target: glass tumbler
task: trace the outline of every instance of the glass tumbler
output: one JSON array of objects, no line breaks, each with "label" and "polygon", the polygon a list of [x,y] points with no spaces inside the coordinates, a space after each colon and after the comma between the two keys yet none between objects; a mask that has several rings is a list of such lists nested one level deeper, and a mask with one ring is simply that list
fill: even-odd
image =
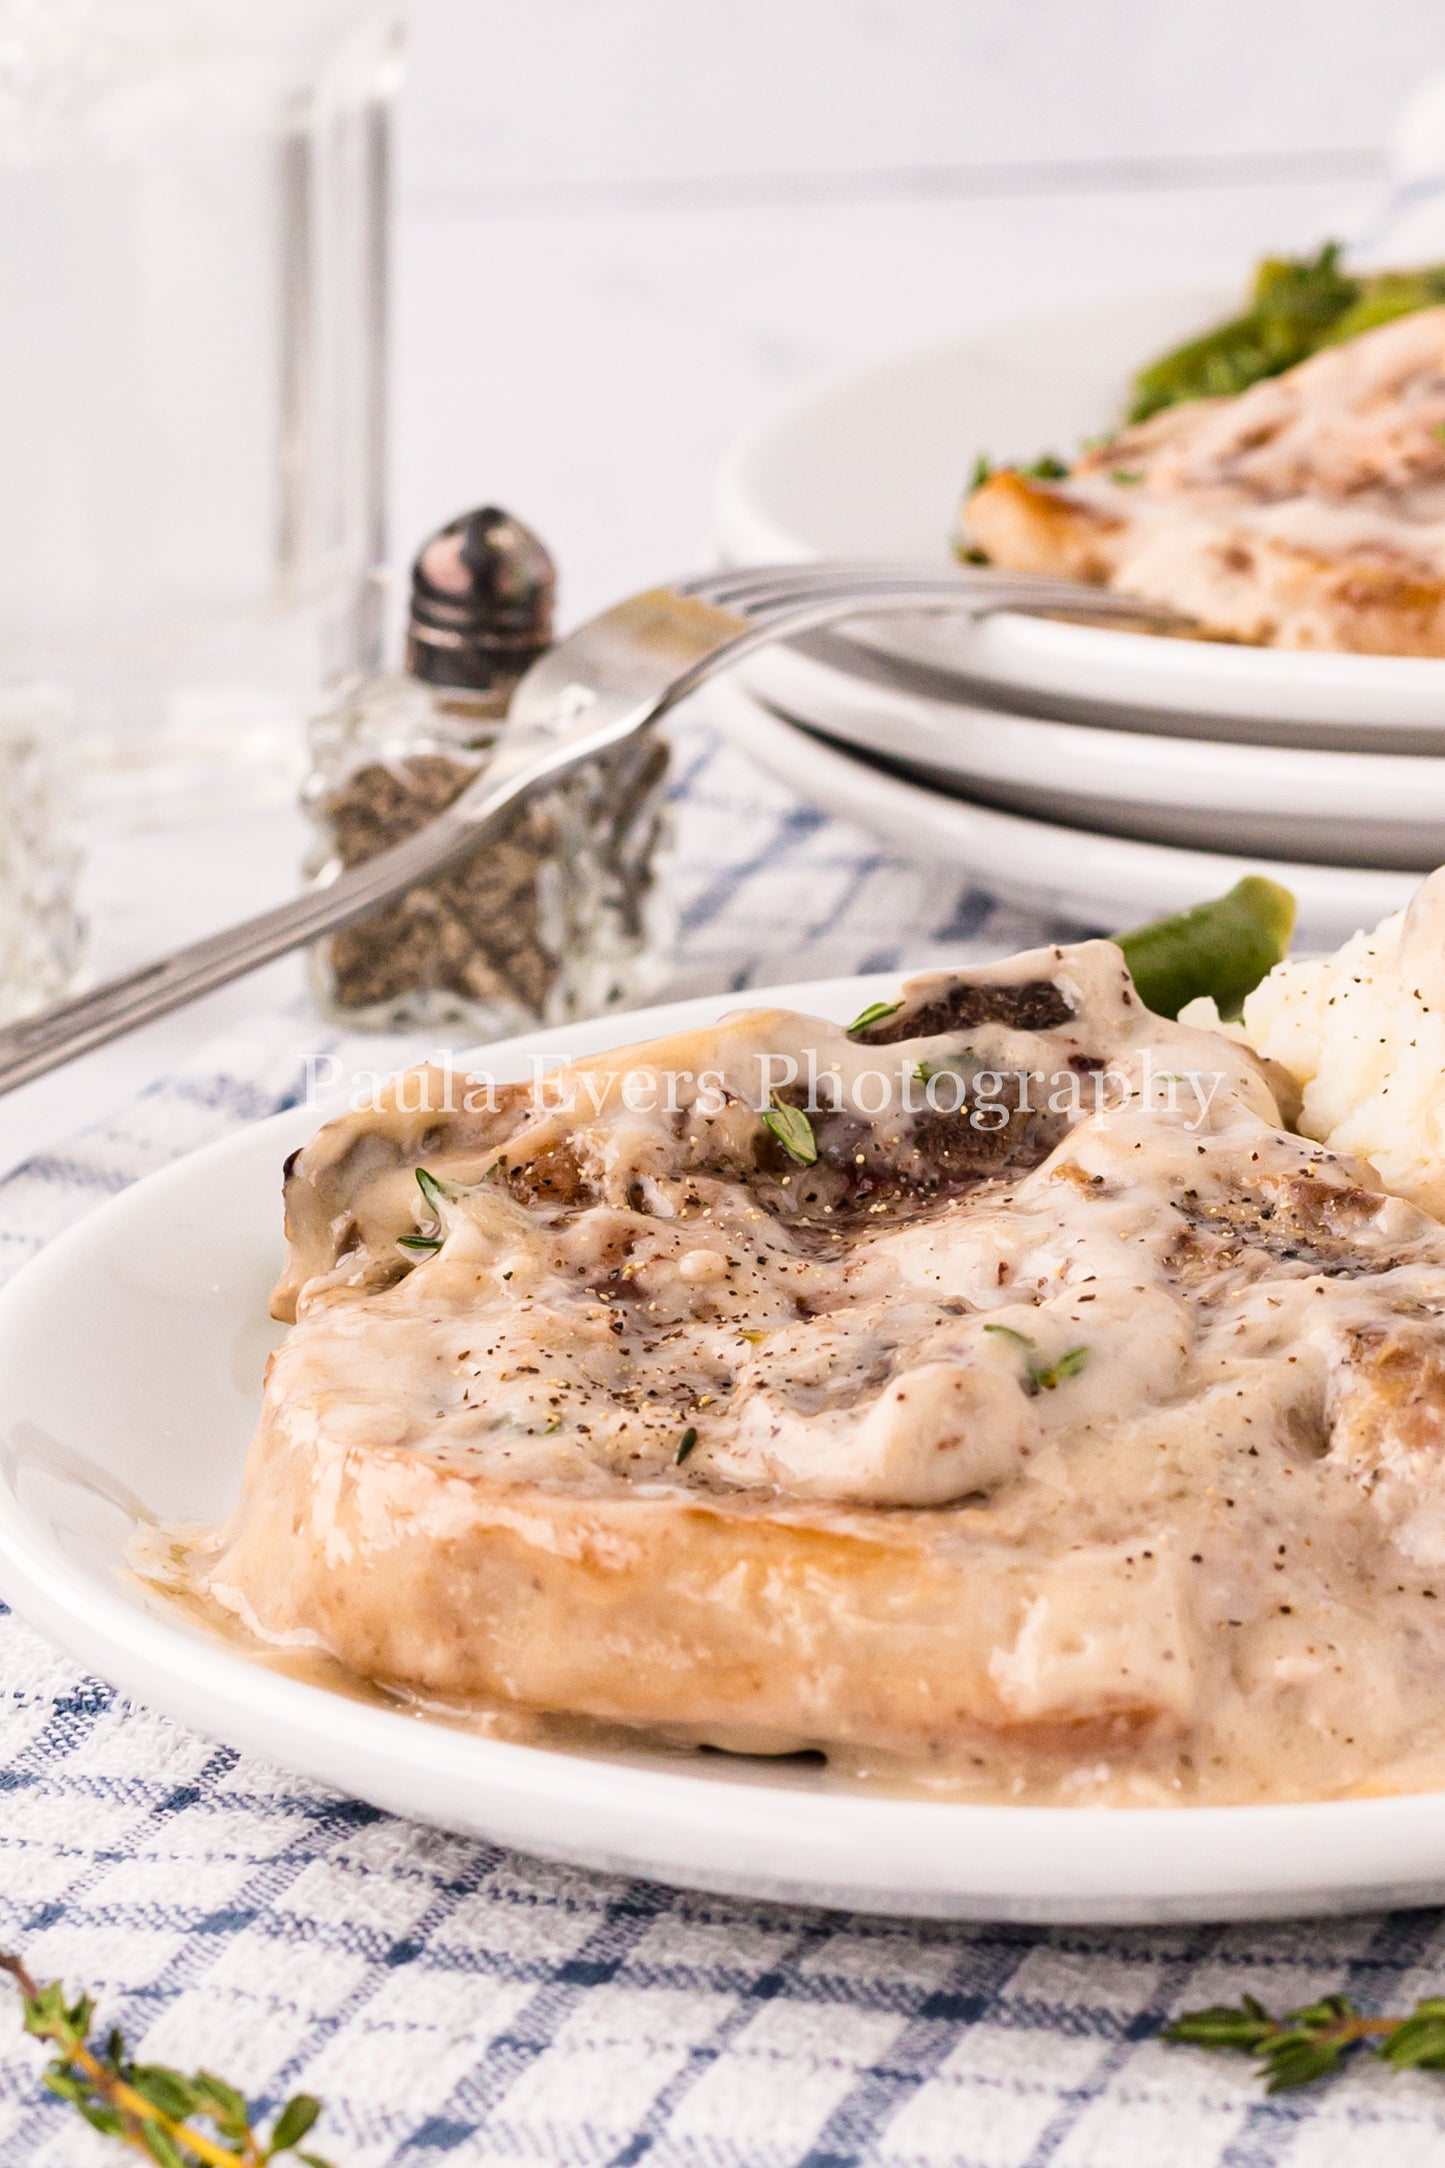
[{"label": "glass tumbler", "polygon": [[0,230],[7,318],[0,400],[0,707],[14,722],[35,708],[68,786],[117,826],[225,812],[289,795],[302,768],[305,718],[335,680],[378,661],[382,594],[388,124],[401,54],[400,0],[0,0]]}]

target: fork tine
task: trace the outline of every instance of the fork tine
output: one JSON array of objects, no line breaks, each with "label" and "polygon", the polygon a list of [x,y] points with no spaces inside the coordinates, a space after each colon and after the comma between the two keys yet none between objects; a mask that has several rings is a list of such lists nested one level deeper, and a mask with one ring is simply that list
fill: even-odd
[{"label": "fork tine", "polygon": [[815,560],[809,563],[725,568],[674,583],[673,591],[754,618],[791,603],[857,596],[860,615],[866,615],[868,599],[918,592],[969,614],[1004,609],[1073,611],[1136,622],[1180,623],[1178,613],[1114,591],[1077,582],[1050,580],[977,567],[917,567],[900,562]]},{"label": "fork tine", "polygon": [[680,585],[678,590],[726,607],[746,609],[791,595],[801,596],[860,582],[915,585],[920,580],[949,576],[935,565],[925,567],[904,562],[816,560],[797,564],[777,564],[719,568]]}]

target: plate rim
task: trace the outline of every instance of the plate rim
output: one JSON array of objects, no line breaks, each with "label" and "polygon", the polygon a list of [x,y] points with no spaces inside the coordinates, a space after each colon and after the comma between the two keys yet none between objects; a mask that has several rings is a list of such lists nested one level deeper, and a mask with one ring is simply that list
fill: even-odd
[{"label": "plate rim", "polygon": [[[1371,818],[1404,819],[1404,800],[1411,789],[1431,781],[1445,794],[1445,758],[1426,752],[1364,752],[1347,748],[1189,737],[1174,732],[1130,731],[995,708],[965,697],[950,701],[903,684],[879,683],[856,675],[840,663],[809,652],[793,641],[748,656],[738,673],[752,695],[793,722],[843,737],[842,726],[789,711],[803,706],[811,683],[818,698],[836,698],[860,707],[873,697],[890,712],[921,717],[921,726],[938,728],[940,765],[948,757],[942,734],[950,721],[962,718],[971,729],[996,731],[1035,750],[1032,757],[1041,770],[1047,754],[1074,752],[1081,775],[1070,774],[1067,786],[1085,799],[1104,797],[1116,786],[1127,786],[1142,766],[1148,785],[1126,793],[1140,802],[1160,802],[1153,794],[1170,768],[1191,785],[1205,784],[1214,795],[1207,803],[1231,810],[1268,811],[1275,805],[1269,794],[1308,778],[1327,787],[1310,811],[1336,817],[1359,809],[1358,791],[1393,784],[1402,802],[1389,815],[1372,806]],[[1033,769],[978,764],[951,769],[962,781],[975,774],[1033,776]],[[798,691],[790,695],[768,683],[777,664],[797,676]],[[1230,792],[1231,778],[1244,774],[1250,789]],[[1094,785],[1094,762],[1104,763],[1105,786]],[[880,736],[873,749],[889,753]]]},{"label": "plate rim", "polygon": [[[1423,876],[1387,868],[1345,868],[1313,861],[1275,861],[1262,854],[1228,853],[1112,835],[939,792],[875,766],[776,711],[735,677],[714,680],[703,696],[733,742],[796,791],[804,786],[794,772],[799,752],[806,750],[813,772],[809,786],[829,811],[864,826],[872,814],[875,831],[898,836],[906,830],[936,838],[951,830],[950,845],[962,865],[962,846],[976,852],[981,832],[995,837],[1001,859],[1006,845],[1065,839],[1097,865],[1106,857],[1127,862],[1157,899],[1143,915],[1181,908],[1231,884],[1247,872],[1262,870],[1295,890],[1356,898],[1339,918],[1335,942],[1405,905]],[[1041,895],[1085,925],[1097,921],[1084,907],[1076,877],[1049,881],[1006,873],[990,863],[979,878],[1037,905]],[[1301,896],[1301,924],[1320,907]],[[771,765],[769,744],[792,756]],[[1371,895],[1370,883],[1391,883],[1391,891]],[[890,812],[885,823],[875,819],[880,802]],[[858,802],[866,778],[867,805]],[[820,788],[830,776],[839,788]]]}]

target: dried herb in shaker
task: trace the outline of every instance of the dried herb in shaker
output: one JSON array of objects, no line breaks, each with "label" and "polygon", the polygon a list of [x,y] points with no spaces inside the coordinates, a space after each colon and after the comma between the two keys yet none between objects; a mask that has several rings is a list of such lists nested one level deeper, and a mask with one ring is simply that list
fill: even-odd
[{"label": "dried herb in shaker", "polygon": [[[590,1014],[641,999],[665,974],[669,927],[657,863],[665,840],[667,748],[660,738],[618,748],[534,795],[508,825],[443,874],[315,946],[312,980],[324,1010],[350,1027],[390,1030],[455,1024],[477,1039]],[[436,816],[485,768],[516,682],[551,640],[555,577],[550,558],[536,536],[506,513],[488,506],[453,521],[425,544],[414,565],[405,672],[351,684],[313,724],[306,803],[319,837],[307,869],[319,878],[372,857]]]}]

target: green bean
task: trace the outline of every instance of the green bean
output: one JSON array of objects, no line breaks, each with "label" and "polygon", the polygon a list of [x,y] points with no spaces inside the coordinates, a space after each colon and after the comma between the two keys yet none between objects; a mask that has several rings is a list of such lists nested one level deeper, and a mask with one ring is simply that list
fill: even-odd
[{"label": "green bean", "polygon": [[1294,926],[1296,907],[1292,892],[1275,882],[1258,875],[1244,877],[1226,895],[1115,937],[1123,951],[1140,998],[1156,1014],[1173,1019],[1187,1002],[1201,995],[1213,996],[1223,1017],[1237,1016],[1247,995],[1287,953]]}]

